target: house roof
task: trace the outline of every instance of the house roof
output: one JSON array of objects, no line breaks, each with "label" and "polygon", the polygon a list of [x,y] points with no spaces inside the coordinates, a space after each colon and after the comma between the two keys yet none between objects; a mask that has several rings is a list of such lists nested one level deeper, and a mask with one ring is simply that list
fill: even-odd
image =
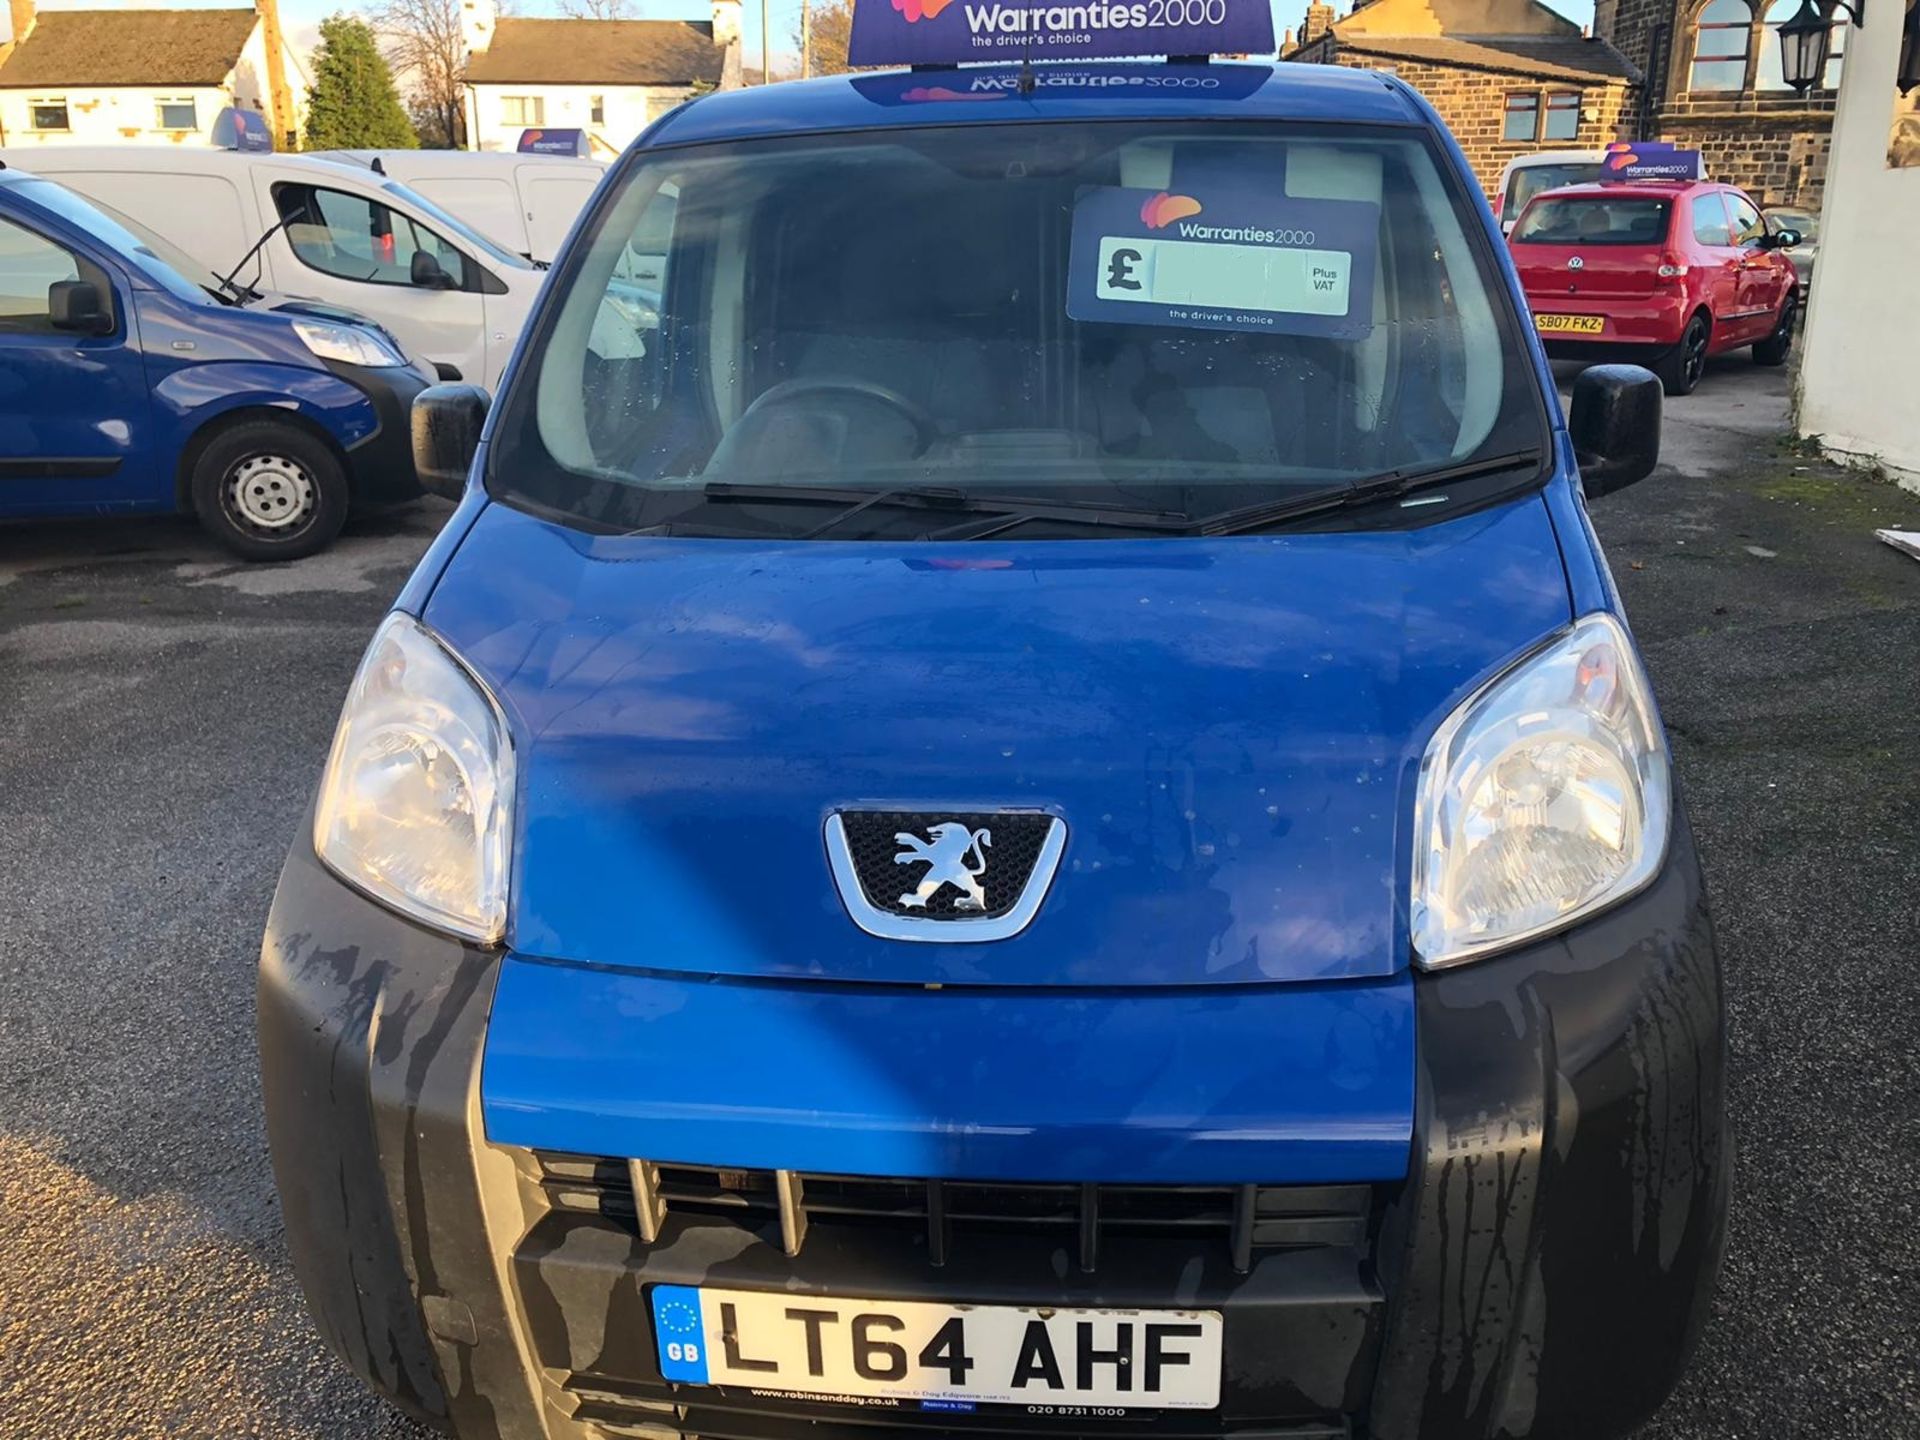
[{"label": "house roof", "polygon": [[648,85],[681,85],[699,81],[720,82],[724,50],[714,43],[712,24],[703,22],[509,18],[498,21],[488,48],[471,56],[466,77],[471,84]]},{"label": "house roof", "polygon": [[1366,31],[1393,36],[1444,35],[1448,36],[1579,37],[1583,28],[1538,0],[1361,0],[1334,25],[1343,32]]},{"label": "house roof", "polygon": [[1636,80],[1640,77],[1623,55],[1604,40],[1576,37],[1516,37],[1474,36],[1470,39],[1434,36],[1389,36],[1342,32],[1335,26],[1337,48],[1374,56],[1588,83],[1613,79]]},{"label": "house roof", "polygon": [[260,17],[250,8],[153,10],[57,10],[40,12],[29,34],[0,65],[0,88],[155,86],[218,86],[229,76]]}]

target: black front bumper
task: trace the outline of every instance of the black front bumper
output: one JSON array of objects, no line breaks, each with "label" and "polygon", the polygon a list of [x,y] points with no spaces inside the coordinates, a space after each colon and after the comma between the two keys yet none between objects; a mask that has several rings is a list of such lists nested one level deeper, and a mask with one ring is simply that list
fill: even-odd
[{"label": "black front bumper", "polygon": [[364,393],[374,408],[379,428],[347,451],[350,492],[354,504],[379,505],[414,499],[423,493],[412,455],[410,410],[415,397],[433,381],[410,366],[365,367],[327,360],[326,368]]},{"label": "black front bumper", "polygon": [[[1618,1436],[1657,1407],[1678,1377],[1705,1315],[1723,1236],[1727,1173],[1720,976],[1691,839],[1682,820],[1666,870],[1647,892],[1554,941],[1417,981],[1419,1079],[1412,1169],[1405,1182],[1373,1188],[1357,1231],[1260,1253],[1242,1274],[1227,1247],[1153,1236],[1106,1248],[1092,1273],[1077,1270],[1054,1239],[1013,1236],[932,1267],[925,1246],[896,1231],[818,1226],[791,1260],[773,1235],[669,1212],[655,1241],[642,1240],[629,1209],[557,1207],[535,1156],[485,1144],[479,1123],[479,1062],[499,958],[413,926],[340,884],[299,843],[280,882],[261,963],[260,1036],[269,1132],[290,1247],[313,1314],[330,1343],[367,1381],[411,1411],[469,1437],[589,1437],[607,1434],[874,1435],[874,1421],[893,1431],[1449,1439]],[[668,1388],[655,1371],[642,1280],[1028,1305],[1221,1309],[1227,1340],[1221,1409],[1096,1420],[993,1414],[966,1421]]]}]

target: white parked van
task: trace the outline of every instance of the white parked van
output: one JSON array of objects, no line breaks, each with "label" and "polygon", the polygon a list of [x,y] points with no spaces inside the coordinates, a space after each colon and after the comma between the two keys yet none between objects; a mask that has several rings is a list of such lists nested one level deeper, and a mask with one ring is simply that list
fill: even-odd
[{"label": "white parked van", "polygon": [[294,155],[180,148],[47,146],[25,153],[0,150],[0,160],[26,166],[145,224],[218,273],[256,288],[320,300],[360,312],[390,330],[408,350],[434,363],[444,376],[495,387],[545,276],[543,271],[399,182],[360,166]]},{"label": "white parked van", "polygon": [[[1516,157],[1504,167],[1497,192],[1491,199],[1504,233],[1510,233],[1528,202],[1543,191],[1596,181],[1608,175],[1607,160],[1618,151],[1636,150],[1647,160],[1668,159],[1685,164],[1690,178],[1705,179],[1704,160],[1698,151],[1678,150],[1671,142],[1642,141],[1596,149],[1541,151]],[[1678,178],[1678,171],[1662,172],[1668,178]]]},{"label": "white parked van", "polygon": [[1503,232],[1511,232],[1521,212],[1533,196],[1546,190],[1590,182],[1600,177],[1607,152],[1603,149],[1544,151],[1519,156],[1508,162],[1502,173],[1497,194],[1492,198]]},{"label": "white parked van", "polygon": [[605,172],[605,163],[593,159],[546,155],[444,150],[383,150],[357,149],[313,152],[315,157],[372,168],[377,159],[381,172],[462,219],[495,242],[542,265],[550,263]]}]

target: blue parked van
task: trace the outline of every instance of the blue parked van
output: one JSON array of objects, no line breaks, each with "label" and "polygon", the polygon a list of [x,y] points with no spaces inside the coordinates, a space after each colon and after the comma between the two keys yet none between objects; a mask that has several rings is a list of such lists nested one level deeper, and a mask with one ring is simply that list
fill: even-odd
[{"label": "blue parked van", "polygon": [[253,292],[211,273],[158,237],[53,183],[18,170],[0,168],[0,520],[191,511],[227,547],[249,560],[292,559],[320,549],[338,533],[352,503],[393,501],[419,494],[408,438],[408,407],[435,374],[407,357],[385,332],[346,311],[302,302],[263,303]]},{"label": "blue parked van", "polygon": [[[268,924],[258,990],[265,1103],[288,1240],[314,1316],[332,1346],[381,1393],[462,1437],[1119,1436],[1404,1440],[1620,1436],[1660,1405],[1688,1358],[1719,1262],[1727,1181],[1720,974],[1696,857],[1652,693],[1584,507],[1655,464],[1660,386],[1629,366],[1584,373],[1565,422],[1497,227],[1459,150],[1419,94],[1392,77],[1331,67],[1121,64],[874,74],[710,95],[671,114],[618,163],[568,243],[498,399],[438,386],[415,409],[421,474],[465,498],[369,647]],[[617,338],[605,306],[639,235],[665,270],[650,323]]]}]

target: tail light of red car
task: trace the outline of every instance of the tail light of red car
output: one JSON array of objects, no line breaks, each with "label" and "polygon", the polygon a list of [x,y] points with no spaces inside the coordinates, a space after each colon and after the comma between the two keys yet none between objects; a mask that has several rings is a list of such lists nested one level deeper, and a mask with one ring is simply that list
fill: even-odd
[{"label": "tail light of red car", "polygon": [[1663,255],[1655,273],[1658,280],[1676,284],[1684,280],[1689,272],[1689,267],[1683,257],[1671,252]]}]

